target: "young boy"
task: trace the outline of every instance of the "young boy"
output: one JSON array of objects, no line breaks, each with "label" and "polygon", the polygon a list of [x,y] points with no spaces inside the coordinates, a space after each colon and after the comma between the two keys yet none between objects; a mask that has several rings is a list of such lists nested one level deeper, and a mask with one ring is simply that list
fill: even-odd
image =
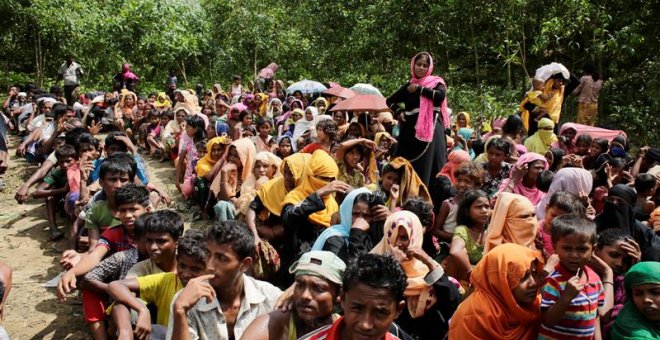
[{"label": "young boy", "polygon": [[[108,290],[109,294],[115,299],[116,303],[121,303],[134,310],[138,311],[138,315],[135,332],[139,338],[152,332],[151,316],[146,304],[154,303],[158,311],[156,316],[158,327],[153,330],[160,329],[158,333],[164,335],[169,319],[171,302],[176,293],[185,287],[190,279],[195,278],[205,273],[207,253],[204,234],[199,230],[189,229],[177,244],[176,271],[161,273],[135,278],[129,278],[111,283]],[[129,320],[122,320],[121,324],[117,324],[121,339],[123,334],[133,334]],[[177,221],[172,221],[174,225],[179,225],[183,230],[183,222],[180,216],[173,212],[176,216]],[[132,294],[137,293],[137,297]]]},{"label": "young boy", "polygon": [[57,206],[60,201],[69,190],[67,183],[67,178],[66,174],[69,167],[76,158],[76,152],[73,146],[66,144],[55,149],[55,153],[57,160],[57,167],[52,169],[37,188],[33,194],[33,198],[44,198],[46,203],[46,208],[50,231],[50,240],[57,240],[64,236],[64,233],[58,230],[56,219]]},{"label": "young boy", "polygon": [[[122,224],[108,229],[101,234],[98,245],[85,256],[72,268],[68,270],[61,278],[57,288],[57,294],[61,302],[66,301],[66,296],[71,290],[76,288],[76,278],[85,274],[98,265],[105,256],[135,247],[133,232],[135,220],[141,215],[151,210],[151,204],[149,200],[149,193],[147,189],[133,184],[127,184],[116,191],[113,195],[109,195],[108,198],[113,197],[117,207],[116,212]],[[97,339],[105,337],[105,328],[103,322],[105,318],[105,308],[102,297],[91,291],[83,290],[82,294],[85,319],[90,325],[92,331]]]},{"label": "young boy", "polygon": [[150,218],[146,224],[146,234],[145,241],[149,258],[142,261],[134,265],[127,273],[126,278],[131,278],[166,272],[172,272],[176,270],[177,263],[175,255],[178,241],[183,233],[183,221],[179,214],[170,210],[165,210],[150,214]]},{"label": "young boy", "polygon": [[555,251],[551,237],[551,222],[557,217],[568,214],[572,214],[584,217],[586,216],[586,208],[578,196],[565,192],[556,192],[551,197],[549,202],[546,207],[546,212],[544,220],[540,221],[536,239],[536,243],[537,249],[541,249],[544,257],[547,260],[551,255],[555,254]]},{"label": "young boy", "polygon": [[[599,319],[599,310],[605,306],[605,290],[599,276],[586,264],[590,261],[596,238],[596,226],[594,222],[577,215],[570,214],[555,218],[552,222],[552,242],[559,258],[559,262],[552,273],[546,277],[542,290],[541,310],[542,314],[542,324],[538,339],[593,339],[601,339]],[[611,285],[613,282],[605,282]]]}]

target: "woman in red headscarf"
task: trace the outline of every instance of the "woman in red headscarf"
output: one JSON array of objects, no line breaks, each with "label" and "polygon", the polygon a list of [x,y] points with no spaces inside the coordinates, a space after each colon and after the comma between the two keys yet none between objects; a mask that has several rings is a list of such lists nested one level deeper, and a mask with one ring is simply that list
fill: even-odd
[{"label": "woman in red headscarf", "polygon": [[[433,58],[428,52],[421,52],[412,58],[410,66],[412,78],[387,99],[387,105],[397,114],[400,125],[398,156],[402,156],[411,162],[424,184],[429,185],[432,177],[440,171],[447,159],[446,151],[445,128],[449,126],[449,118],[446,101],[446,83],[441,77],[431,75],[433,71]],[[405,109],[400,109],[399,103],[404,103]]]}]

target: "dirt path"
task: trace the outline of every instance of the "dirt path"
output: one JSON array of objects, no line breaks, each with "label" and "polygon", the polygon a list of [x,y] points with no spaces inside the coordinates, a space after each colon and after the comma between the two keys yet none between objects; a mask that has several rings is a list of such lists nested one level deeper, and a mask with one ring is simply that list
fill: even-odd
[{"label": "dirt path", "polygon": [[[7,187],[0,195],[0,260],[10,266],[14,270],[12,290],[5,307],[5,320],[0,322],[13,340],[30,339],[90,339],[89,334],[83,320],[81,300],[73,293],[64,305],[58,302],[53,288],[45,288],[41,285],[62,271],[58,263],[60,254],[68,247],[68,241],[49,242],[48,237],[46,213],[43,201],[33,199],[21,205],[14,200],[14,195],[19,186],[36,170],[36,166],[30,166],[23,160],[12,156],[19,140],[13,135],[10,139],[10,167],[4,176]],[[151,182],[165,189],[173,197],[179,197],[173,184],[174,170],[169,163],[158,163],[147,160]],[[58,217],[58,222],[68,230],[70,226],[65,219]]]}]

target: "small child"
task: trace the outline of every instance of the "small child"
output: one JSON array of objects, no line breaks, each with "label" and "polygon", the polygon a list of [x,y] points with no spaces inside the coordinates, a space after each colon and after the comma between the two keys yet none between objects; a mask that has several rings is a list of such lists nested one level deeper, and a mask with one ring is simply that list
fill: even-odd
[{"label": "small child", "polygon": [[[601,321],[603,339],[609,339],[609,332],[626,300],[624,284],[624,275],[630,268],[632,264],[639,261],[641,257],[637,243],[624,231],[619,229],[608,229],[599,233],[595,248],[594,255],[603,261],[607,266],[603,266],[604,275],[612,275],[612,289],[611,296],[607,286],[605,287],[607,294],[606,299],[613,301],[610,313],[605,313]],[[604,278],[605,283],[608,279]]]},{"label": "small child", "polygon": [[251,138],[251,139],[255,137],[257,133],[256,128],[252,125],[247,125],[249,126],[244,126],[242,130],[242,138]]},{"label": "small child", "polygon": [[257,152],[267,151],[268,152],[272,152],[275,141],[274,137],[270,134],[272,129],[271,121],[266,118],[260,118],[257,123],[258,135],[252,138],[255,143]]},{"label": "small child", "polygon": [[605,307],[605,293],[604,284],[596,273],[587,264],[591,259],[596,239],[596,226],[594,222],[580,216],[570,214],[555,218],[552,222],[552,243],[558,254],[559,262],[552,272],[545,278],[542,293],[541,311],[542,315],[542,323],[538,339],[593,339],[601,339],[599,319],[600,309]]},{"label": "small child", "polygon": [[454,230],[457,224],[456,219],[458,208],[462,201],[464,193],[468,191],[478,189],[482,186],[485,176],[485,170],[473,163],[467,162],[462,164],[454,171],[453,175],[456,180],[456,184],[454,186],[456,190],[456,195],[442,202],[434,227],[434,235],[442,242],[451,243],[454,235]]},{"label": "small child", "polygon": [[50,171],[43,181],[37,188],[33,195],[34,198],[44,198],[46,202],[47,217],[49,222],[50,234],[50,240],[56,240],[64,236],[63,232],[59,231],[56,220],[57,206],[59,202],[69,190],[67,183],[67,178],[66,174],[69,167],[75,160],[77,155],[73,146],[66,144],[59,147],[54,151],[57,159],[57,166]]},{"label": "small child", "polygon": [[164,148],[161,142],[161,131],[163,128],[161,124],[161,112],[155,109],[149,111],[148,123],[145,123],[146,140],[148,144],[149,150],[149,155],[153,157],[160,157],[162,152]]},{"label": "small child", "polygon": [[465,281],[469,281],[469,274],[481,259],[484,253],[485,232],[491,212],[490,201],[486,193],[481,190],[470,190],[463,194],[464,197],[458,207],[456,217],[456,225],[451,243],[450,254],[447,264],[447,274],[460,280]]},{"label": "small child", "polygon": [[[338,140],[338,126],[333,120],[329,119],[319,121],[316,125],[316,130],[317,142],[308,145],[303,148],[300,152],[307,153],[314,153],[317,149],[322,149],[332,155],[333,153],[333,148]],[[310,114],[306,112],[306,116]]]},{"label": "small child", "polygon": [[369,165],[370,147],[375,146],[374,142],[364,138],[352,139],[342,142],[336,152],[335,157],[339,169],[339,173],[337,179],[342,181],[348,184],[354,188],[359,188],[368,183],[365,174],[369,174],[365,170]]},{"label": "small child", "polygon": [[647,221],[650,219],[650,215],[656,207],[654,201],[649,199],[655,196],[658,181],[655,176],[648,173],[641,173],[635,177],[634,185],[637,193],[637,197],[634,209],[636,219],[640,221]]},{"label": "small child", "polygon": [[403,176],[403,170],[394,168],[388,164],[383,167],[380,178],[378,191],[379,191],[385,194],[385,206],[393,212],[397,206],[398,202],[398,197],[401,180]]},{"label": "small child", "polygon": [[242,81],[241,76],[237,75],[233,75],[233,82],[231,86],[231,92],[230,92],[232,96],[240,96],[244,91],[241,83]]},{"label": "small child", "polygon": [[567,192],[560,192],[555,193],[551,196],[550,200],[546,207],[546,211],[545,218],[539,222],[539,226],[536,238],[536,243],[537,249],[541,249],[544,257],[547,260],[551,255],[555,254],[555,251],[551,237],[551,224],[554,219],[562,215],[571,214],[586,217],[586,208],[578,196]]},{"label": "small child", "polygon": [[589,150],[593,140],[591,136],[587,134],[579,134],[576,139],[576,143],[575,154],[576,154],[583,157],[583,156],[587,156],[589,154]]}]

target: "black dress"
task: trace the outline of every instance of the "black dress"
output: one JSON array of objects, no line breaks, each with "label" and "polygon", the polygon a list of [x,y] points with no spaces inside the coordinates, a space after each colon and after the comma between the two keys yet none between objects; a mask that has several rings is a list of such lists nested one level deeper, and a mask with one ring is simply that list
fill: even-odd
[{"label": "black dress", "polygon": [[424,97],[433,100],[433,107],[439,107],[445,98],[446,90],[445,86],[440,83],[433,89],[421,87],[413,93],[408,92],[407,88],[410,83],[406,83],[387,99],[387,104],[397,115],[402,110],[397,110],[397,105],[403,102],[405,106],[404,121],[399,121],[400,129],[398,140],[397,155],[405,158],[410,161],[413,167],[425,185],[430,188],[432,178],[441,170],[447,160],[447,152],[445,132],[445,128],[441,112],[434,108],[434,121],[433,138],[431,142],[425,142],[418,140],[415,136],[418,113],[407,114],[420,107],[420,91]]}]

